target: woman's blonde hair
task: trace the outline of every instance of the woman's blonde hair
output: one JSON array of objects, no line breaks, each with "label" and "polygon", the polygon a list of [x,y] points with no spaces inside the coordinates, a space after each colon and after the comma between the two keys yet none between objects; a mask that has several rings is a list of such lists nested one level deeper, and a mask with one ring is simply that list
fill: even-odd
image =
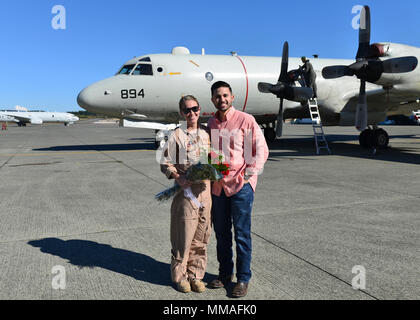
[{"label": "woman's blonde hair", "polygon": [[179,102],[179,109],[182,113],[182,111],[186,106],[186,101],[191,100],[195,101],[199,107],[199,103],[197,99],[192,95],[186,95],[181,98]]}]

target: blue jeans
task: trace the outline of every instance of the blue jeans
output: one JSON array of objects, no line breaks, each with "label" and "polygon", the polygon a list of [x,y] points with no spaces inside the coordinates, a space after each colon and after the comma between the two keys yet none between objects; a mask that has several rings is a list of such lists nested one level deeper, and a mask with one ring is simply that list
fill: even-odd
[{"label": "blue jeans", "polygon": [[251,235],[251,214],[254,197],[254,193],[251,186],[248,182],[238,193],[230,197],[226,196],[223,190],[220,196],[212,195],[212,219],[217,241],[217,257],[219,264],[219,275],[224,277],[232,275],[234,271],[232,240],[232,226],[233,224],[236,246],[236,253],[237,257],[236,261],[237,279],[239,281],[248,283],[251,277],[251,272],[250,268],[252,248]]}]

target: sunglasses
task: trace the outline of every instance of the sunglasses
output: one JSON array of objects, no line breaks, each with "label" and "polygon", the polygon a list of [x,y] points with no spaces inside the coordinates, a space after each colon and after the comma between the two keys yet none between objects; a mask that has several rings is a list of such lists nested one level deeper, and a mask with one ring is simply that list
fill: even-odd
[{"label": "sunglasses", "polygon": [[184,114],[188,115],[191,111],[195,112],[199,111],[200,107],[199,106],[195,106],[190,108],[185,108],[182,110]]}]

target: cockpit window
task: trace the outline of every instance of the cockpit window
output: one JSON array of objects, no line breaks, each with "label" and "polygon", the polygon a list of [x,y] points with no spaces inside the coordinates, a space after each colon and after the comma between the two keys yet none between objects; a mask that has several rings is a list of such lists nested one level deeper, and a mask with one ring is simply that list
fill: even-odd
[{"label": "cockpit window", "polygon": [[140,61],[147,62],[151,62],[151,61],[150,57],[145,57],[139,60]]},{"label": "cockpit window", "polygon": [[135,75],[153,75],[152,66],[151,64],[145,64],[139,63],[141,64],[138,64],[132,74]]},{"label": "cockpit window", "polygon": [[128,75],[131,72],[135,65],[133,64],[129,64],[131,65],[124,65],[118,73],[119,74],[124,74]]}]

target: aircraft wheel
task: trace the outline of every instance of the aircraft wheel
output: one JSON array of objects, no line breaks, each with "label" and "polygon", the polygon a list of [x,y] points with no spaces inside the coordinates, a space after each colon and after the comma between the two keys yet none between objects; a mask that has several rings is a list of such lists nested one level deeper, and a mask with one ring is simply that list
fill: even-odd
[{"label": "aircraft wheel", "polygon": [[388,146],[389,142],[389,136],[385,130],[381,129],[378,129],[374,131],[374,145],[380,148],[385,148]]},{"label": "aircraft wheel", "polygon": [[359,136],[359,141],[360,145],[364,148],[369,148],[373,146],[373,130],[369,129],[365,129],[367,130],[362,131]]},{"label": "aircraft wheel", "polygon": [[264,135],[267,142],[274,142],[276,138],[276,134],[274,128],[265,128],[264,131]]}]

